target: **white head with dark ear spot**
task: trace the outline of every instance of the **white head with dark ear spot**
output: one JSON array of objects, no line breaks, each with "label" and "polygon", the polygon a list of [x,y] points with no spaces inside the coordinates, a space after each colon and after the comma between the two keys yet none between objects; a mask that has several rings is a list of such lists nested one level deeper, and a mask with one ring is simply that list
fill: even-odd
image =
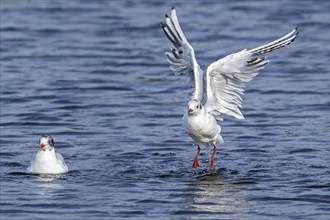
[{"label": "white head with dark ear spot", "polygon": [[203,106],[200,101],[194,99],[188,102],[188,114],[191,115],[196,115],[200,113],[203,109]]},{"label": "white head with dark ear spot", "polygon": [[54,147],[54,139],[49,135],[42,135],[39,140],[40,151],[41,150],[46,151],[48,148],[48,150],[52,150]]}]

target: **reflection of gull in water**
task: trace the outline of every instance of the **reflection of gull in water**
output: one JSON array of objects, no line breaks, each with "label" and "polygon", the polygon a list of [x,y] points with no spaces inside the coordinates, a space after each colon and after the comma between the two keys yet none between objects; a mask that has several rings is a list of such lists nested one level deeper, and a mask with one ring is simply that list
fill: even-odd
[{"label": "reflection of gull in water", "polygon": [[57,180],[63,175],[57,174],[58,175],[46,174],[40,174],[42,175],[38,175],[38,179],[40,182],[40,186],[39,184],[40,189],[38,191],[39,194],[45,196],[50,195],[50,191],[51,192],[54,190],[61,189],[64,187],[55,180]]},{"label": "reflection of gull in water", "polygon": [[61,184],[61,180],[66,179],[68,175],[69,176],[75,176],[79,174],[79,171],[77,170],[72,170],[65,174],[32,174],[32,175],[37,177],[38,183],[37,181],[38,194],[45,196],[49,196],[51,192],[56,191],[54,190],[64,189],[63,185]]},{"label": "reflection of gull in water", "polygon": [[[193,202],[194,202],[191,207],[191,211],[196,212],[204,212],[212,215],[212,218],[223,218],[227,216],[229,218],[233,218],[232,214],[238,212],[242,210],[248,206],[247,202],[242,197],[239,193],[239,187],[234,184],[223,182],[223,176],[216,174],[202,177],[198,179],[191,184],[194,193]],[[197,216],[196,219],[201,219],[201,216]]]},{"label": "reflection of gull in water", "polygon": [[50,183],[60,178],[62,176],[59,174],[39,174],[41,175],[37,175],[39,181],[40,180],[42,182],[46,183]]}]

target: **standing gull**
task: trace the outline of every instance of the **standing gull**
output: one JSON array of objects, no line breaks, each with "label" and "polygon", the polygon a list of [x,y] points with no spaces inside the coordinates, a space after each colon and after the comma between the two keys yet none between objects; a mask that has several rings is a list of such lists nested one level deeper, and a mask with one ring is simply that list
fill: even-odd
[{"label": "standing gull", "polygon": [[192,167],[195,168],[199,166],[198,157],[200,150],[200,145],[209,146],[213,146],[213,152],[210,158],[210,168],[214,168],[214,157],[217,149],[216,144],[221,144],[223,140],[220,134],[221,128],[217,121],[222,121],[224,115],[231,116],[239,120],[244,119],[244,117],[240,110],[242,107],[242,96],[244,92],[244,84],[254,78],[258,73],[270,61],[259,55],[284,47],[291,43],[298,35],[298,28],[296,28],[284,36],[276,40],[261,46],[251,49],[245,49],[229,55],[214,62],[209,65],[206,71],[206,97],[203,101],[203,87],[204,73],[197,62],[194,51],[185,36],[178,21],[175,8],[172,8],[170,16],[166,14],[165,22],[161,22],[161,26],[165,34],[174,47],[170,52],[166,52],[167,60],[170,64],[170,69],[177,75],[188,75],[194,82],[194,91],[192,99],[188,103],[188,107],[183,117],[183,122],[185,130],[188,134],[198,145],[198,149]]}]

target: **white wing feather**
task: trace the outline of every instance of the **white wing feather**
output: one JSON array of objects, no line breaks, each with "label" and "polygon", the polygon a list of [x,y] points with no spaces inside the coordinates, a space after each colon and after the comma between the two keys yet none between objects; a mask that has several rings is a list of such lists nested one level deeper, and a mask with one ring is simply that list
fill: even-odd
[{"label": "white wing feather", "polygon": [[257,55],[272,51],[290,44],[296,37],[299,32],[297,28],[288,34],[274,41],[256,48],[248,50],[246,49],[230,55],[216,61],[209,65],[206,75],[207,95],[207,100],[205,104],[206,109],[218,119],[222,119],[223,115],[227,115],[235,117],[237,119],[244,119],[244,117],[240,110],[242,107],[242,96],[244,92],[244,83],[245,83],[253,79],[258,73],[269,61],[263,57],[261,58],[255,57]]},{"label": "white wing feather", "polygon": [[166,15],[165,23],[161,23],[161,26],[165,34],[175,48],[171,48],[171,52],[166,52],[167,60],[170,64],[170,68],[174,73],[176,75],[185,75],[189,76],[191,80],[194,80],[195,84],[195,90],[193,98],[197,100],[201,101],[203,96],[203,72],[200,68],[196,60],[193,48],[192,47],[187,40],[181,28],[177,18],[176,11],[174,7],[172,7],[171,16]]}]

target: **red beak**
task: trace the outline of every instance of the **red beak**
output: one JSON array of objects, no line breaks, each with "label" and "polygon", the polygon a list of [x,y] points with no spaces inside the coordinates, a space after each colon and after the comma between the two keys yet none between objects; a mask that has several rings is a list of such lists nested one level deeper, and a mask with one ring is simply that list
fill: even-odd
[{"label": "red beak", "polygon": [[41,145],[40,143],[40,148],[44,148],[46,145],[42,143]]},{"label": "red beak", "polygon": [[188,110],[188,114],[189,113],[193,112],[193,109],[189,108]]}]

